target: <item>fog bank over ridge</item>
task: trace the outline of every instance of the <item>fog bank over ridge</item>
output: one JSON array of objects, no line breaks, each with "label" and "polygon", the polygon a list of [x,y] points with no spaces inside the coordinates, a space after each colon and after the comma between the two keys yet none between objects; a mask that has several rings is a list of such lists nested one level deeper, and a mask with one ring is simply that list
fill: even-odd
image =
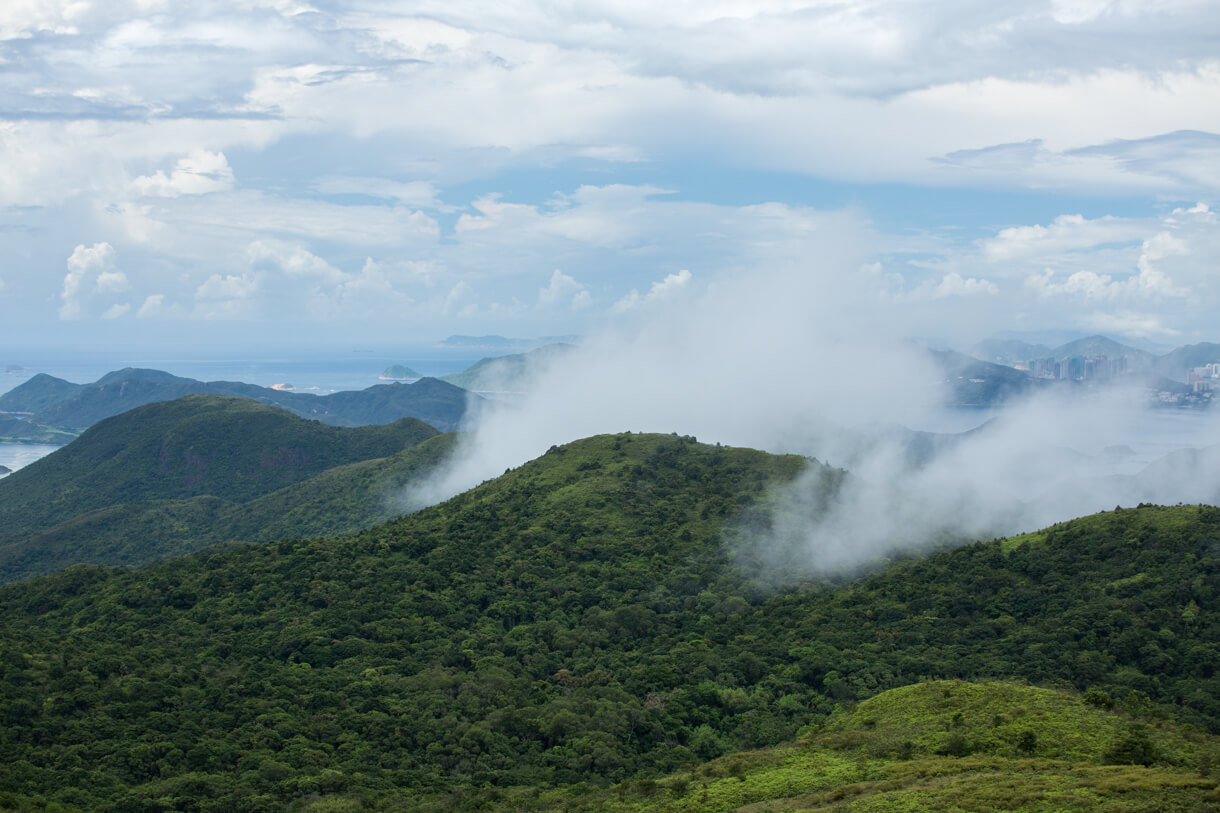
[{"label": "fog bank over ridge", "polygon": [[[902,427],[921,429],[938,425],[946,395],[944,374],[907,335],[947,334],[959,326],[944,322],[948,309],[937,309],[932,325],[920,303],[887,298],[848,237],[838,235],[805,267],[772,267],[720,278],[698,289],[688,273],[681,284],[659,285],[636,301],[629,317],[596,333],[537,372],[532,389],[517,403],[482,413],[446,470],[425,488],[404,497],[413,508],[444,499],[542,454],[549,446],[600,433],[627,431],[693,434],[701,441],[807,455],[850,471],[835,500],[825,506],[819,483],[800,479],[775,498],[776,509],[742,533],[751,561],[767,569],[782,568],[788,575],[845,573],[894,552],[918,550],[932,543],[1020,532],[1086,513],[1149,499],[1165,502],[1220,501],[1220,468],[1193,458],[1161,463],[1153,487],[1129,478],[1131,458],[1119,452],[1150,418],[1138,393],[1118,387],[1086,398],[1044,395],[1007,408],[999,420],[942,444],[931,460],[911,461]],[[1191,447],[1220,443],[1220,415],[1199,415]]]}]

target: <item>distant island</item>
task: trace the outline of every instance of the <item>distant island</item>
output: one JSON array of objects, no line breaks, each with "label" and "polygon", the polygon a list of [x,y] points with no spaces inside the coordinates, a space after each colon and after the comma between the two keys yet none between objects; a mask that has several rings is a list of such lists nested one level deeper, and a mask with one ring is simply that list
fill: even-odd
[{"label": "distant island", "polygon": [[379,380],[404,381],[417,380],[422,378],[421,374],[409,367],[399,364],[389,366],[379,375]]},{"label": "distant island", "polygon": [[581,337],[572,335],[564,336],[545,336],[534,338],[510,338],[498,335],[471,336],[463,335],[452,335],[437,344],[438,347],[447,348],[480,349],[502,351],[526,351],[550,344],[562,343],[569,344],[576,344]]}]

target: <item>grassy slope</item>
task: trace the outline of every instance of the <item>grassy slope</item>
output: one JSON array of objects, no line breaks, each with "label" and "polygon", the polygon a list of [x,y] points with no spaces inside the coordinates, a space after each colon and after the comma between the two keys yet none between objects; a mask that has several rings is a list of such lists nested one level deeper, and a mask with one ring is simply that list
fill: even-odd
[{"label": "grassy slope", "polygon": [[[797,741],[777,748],[728,756],[661,779],[629,783],[601,793],[554,792],[541,797],[511,794],[497,800],[501,809],[565,809],[576,811],[647,811],[666,812],[719,810],[762,811],[1075,811],[1212,811],[1220,801],[1211,767],[1220,759],[1220,740],[1162,721],[1140,720],[1124,712],[1100,709],[1069,693],[1005,682],[931,681],[885,692],[838,714]],[[1152,746],[1150,765],[1132,764],[1119,746],[1142,732]]]}]

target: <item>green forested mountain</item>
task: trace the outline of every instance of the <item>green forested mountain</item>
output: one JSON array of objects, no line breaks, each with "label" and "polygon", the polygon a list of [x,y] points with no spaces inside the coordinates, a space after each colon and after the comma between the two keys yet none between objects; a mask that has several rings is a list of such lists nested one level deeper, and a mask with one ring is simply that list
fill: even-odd
[{"label": "green forested mountain", "polygon": [[[1219,508],[1193,507],[1130,509],[1086,518],[1014,539],[982,543],[891,566],[857,582],[780,589],[753,565],[750,534],[735,519],[812,462],[664,436],[618,435],[571,443],[450,501],[348,538],[220,547],[132,572],[82,566],[0,590],[1,691],[0,782],[12,804],[37,797],[85,809],[278,810],[315,799],[347,809],[495,804],[516,788],[541,789],[655,776],[730,752],[777,744],[859,700],[931,678],[1014,678],[1083,690],[1103,706],[1113,698],[1141,713],[1165,714],[1211,732],[1220,728]],[[913,755],[940,746],[912,734]],[[842,473],[824,469],[823,486],[832,490]],[[1035,732],[1038,742],[1061,743],[1061,733]],[[997,723],[999,742],[1021,730]]]},{"label": "green forested mountain", "polygon": [[0,395],[0,412],[18,412],[37,413],[55,404],[68,399],[77,394],[85,386],[54,377],[40,372],[16,387]]},{"label": "green forested mountain", "polygon": [[[332,468],[392,456],[439,433],[431,427],[411,417],[392,424],[351,428],[332,427],[245,399],[198,395],[142,407],[98,423],[69,445],[0,480],[0,579],[8,581],[81,561],[131,564],[230,538],[262,538],[283,528],[288,535],[324,533],[337,523],[346,532],[362,525],[351,521],[373,498],[353,500],[351,489],[335,488],[331,498],[310,508],[303,500],[292,507],[269,500],[281,513],[265,513],[258,505],[238,506],[310,478]],[[333,522],[317,524],[291,522],[295,510],[337,509]],[[385,519],[384,511],[376,511],[368,519]]]},{"label": "green forested mountain", "polygon": [[410,385],[390,384],[373,386],[359,391],[341,392],[323,396],[278,390],[240,382],[219,381],[203,382],[156,370],[127,368],[109,373],[91,384],[78,385],[39,374],[0,397],[0,411],[32,412],[31,423],[77,434],[99,421],[148,404],[173,400],[187,395],[208,394],[246,398],[285,409],[297,415],[339,427],[389,423],[404,417],[415,417],[445,432],[460,425],[472,395],[439,379],[425,378]]},{"label": "green forested mountain", "polygon": [[437,436],[388,457],[361,461],[328,469],[312,477],[243,503],[211,496],[127,502],[90,511],[51,526],[10,535],[11,542],[0,546],[0,583],[16,581],[59,570],[79,563],[137,566],[165,557],[188,553],[220,542],[239,541],[261,542],[281,539],[348,534],[393,519],[409,510],[402,497],[408,486],[426,478],[448,455],[457,437],[453,432]]}]

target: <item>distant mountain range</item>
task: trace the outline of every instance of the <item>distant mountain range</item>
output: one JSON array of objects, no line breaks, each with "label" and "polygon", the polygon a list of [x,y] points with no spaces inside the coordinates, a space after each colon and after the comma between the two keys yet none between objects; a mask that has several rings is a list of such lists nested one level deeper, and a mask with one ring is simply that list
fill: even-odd
[{"label": "distant mountain range", "polygon": [[1121,343],[1102,335],[1093,335],[1055,346],[1032,344],[1018,339],[990,338],[979,342],[970,349],[970,355],[981,360],[1007,366],[1048,358],[1062,360],[1071,358],[1104,355],[1110,358],[1126,358],[1129,371],[1150,370],[1169,379],[1183,379],[1190,368],[1220,361],[1220,344],[1204,343],[1180,347],[1162,356]]},{"label": "distant mountain range", "polygon": [[532,339],[524,338],[509,338],[498,335],[470,336],[465,335],[451,335],[437,345],[440,347],[504,351],[525,351],[549,344],[563,343],[568,344],[576,344],[581,337],[575,335],[559,336],[545,336]]},{"label": "distant mountain range", "polygon": [[945,381],[949,389],[949,404],[955,406],[995,406],[1045,389],[1054,383],[1036,379],[1023,372],[1004,365],[983,361],[954,351],[942,350],[928,350],[929,354],[945,373]]},{"label": "distant mountain range", "polygon": [[529,389],[531,378],[544,370],[549,364],[575,350],[574,344],[556,343],[546,345],[524,353],[484,358],[459,373],[442,376],[442,380],[464,389],[479,392],[523,392]]},{"label": "distant mountain range", "polygon": [[[434,378],[423,378],[412,384],[380,384],[358,391],[345,391],[322,396],[275,389],[239,382],[221,381],[203,382],[156,370],[127,368],[109,373],[91,384],[76,384],[41,373],[0,396],[0,413],[23,413],[29,415],[24,432],[42,442],[64,442],[99,421],[143,405],[175,399],[186,395],[207,394],[240,397],[279,407],[297,415],[335,426],[356,426],[388,423],[404,417],[415,417],[444,432],[457,428],[464,418],[474,396],[457,387]],[[21,426],[0,423],[0,437],[9,436]]]},{"label": "distant mountain range", "polygon": [[99,422],[72,443],[0,480],[0,582],[21,579],[80,562],[131,565],[233,539],[252,541],[350,532],[403,513],[393,498],[417,472],[433,466],[452,445],[452,439],[414,417],[389,424],[347,428],[324,425],[248,399],[209,395],[191,395],[172,401],[149,404]]}]

